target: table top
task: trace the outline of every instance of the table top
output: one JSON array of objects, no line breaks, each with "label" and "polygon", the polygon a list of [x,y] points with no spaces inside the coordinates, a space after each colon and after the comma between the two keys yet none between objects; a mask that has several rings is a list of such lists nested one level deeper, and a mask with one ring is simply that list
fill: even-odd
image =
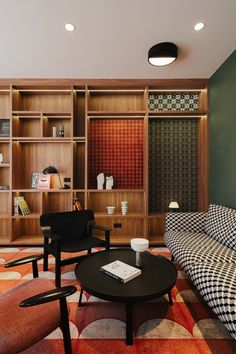
[{"label": "table top", "polygon": [[169,292],[175,284],[177,276],[177,270],[173,263],[163,256],[157,255],[156,256],[152,255],[148,252],[144,252],[141,254],[142,264],[142,274],[124,284],[99,270],[102,266],[114,261],[119,260],[132,266],[136,267],[135,261],[136,257],[136,253],[130,249],[112,249],[108,251],[99,251],[91,255],[82,258],[77,265],[75,269],[76,278],[83,289],[89,293],[100,298],[111,301],[124,302],[138,302],[150,300],[157,298]]}]

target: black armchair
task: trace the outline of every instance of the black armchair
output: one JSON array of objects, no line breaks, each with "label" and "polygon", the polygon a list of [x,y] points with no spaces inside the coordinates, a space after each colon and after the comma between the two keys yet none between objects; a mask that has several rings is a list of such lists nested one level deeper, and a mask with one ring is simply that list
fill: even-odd
[{"label": "black armchair", "polygon": [[[33,255],[5,263],[4,267],[8,268],[32,262],[34,279],[23,283],[7,291],[0,296],[0,311],[1,315],[0,328],[0,351],[2,354],[17,353],[28,348],[42,339],[58,327],[60,327],[63,333],[64,345],[64,350],[66,354],[72,353],[66,297],[74,293],[77,289],[73,286],[67,286],[60,288],[55,288],[53,282],[48,279],[36,278],[38,275],[37,261],[43,258],[43,255]],[[30,307],[43,304],[43,306],[36,306],[35,309]]]},{"label": "black armchair", "polygon": [[[51,254],[55,257],[55,274],[56,278],[55,283],[57,287],[61,287],[61,266],[77,262],[81,256],[77,256],[67,259],[61,260],[61,252],[68,252],[72,253],[87,250],[90,255],[92,247],[105,247],[106,250],[109,250],[110,244],[110,233],[111,229],[96,225],[93,211],[88,209],[88,210],[73,211],[53,213],[42,214],[40,218],[40,223],[44,238],[44,257],[43,270],[48,271],[48,255]],[[104,240],[92,236],[93,228],[104,232],[105,236]]]}]

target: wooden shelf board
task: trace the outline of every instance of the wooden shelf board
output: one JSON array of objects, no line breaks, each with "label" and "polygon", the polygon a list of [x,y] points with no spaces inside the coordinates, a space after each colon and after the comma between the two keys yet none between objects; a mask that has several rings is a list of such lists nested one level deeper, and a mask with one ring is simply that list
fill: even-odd
[{"label": "wooden shelf board", "polygon": [[41,113],[37,112],[32,112],[28,111],[24,112],[20,111],[14,111],[12,112],[13,118],[17,118],[34,119],[40,119],[41,117]]},{"label": "wooden shelf board", "polygon": [[130,193],[144,192],[144,189],[114,189],[108,190],[104,189],[100,190],[96,189],[88,189],[87,191],[90,193],[104,193],[102,192],[109,193],[115,193],[119,192],[117,193],[132,192]]},{"label": "wooden shelf board", "polygon": [[93,94],[135,94],[142,94],[145,92],[145,88],[142,86],[146,86],[145,85],[138,87],[130,86],[129,84],[129,86],[121,88],[117,88],[113,86],[106,86],[108,87],[102,86],[90,86],[88,87],[88,91]]},{"label": "wooden shelf board", "polygon": [[53,116],[60,117],[66,117],[71,118],[72,115],[71,112],[64,112],[52,111],[48,112],[42,111],[29,111],[31,110],[24,111],[18,110],[14,110],[13,112],[12,110],[12,115],[21,116],[25,117],[30,116],[41,117],[41,115],[49,117],[55,117]]},{"label": "wooden shelf board", "polygon": [[50,193],[60,192],[63,193],[71,192],[74,190],[70,189],[44,189],[46,190],[42,189],[36,189],[30,188],[28,189],[13,189],[12,192],[16,192],[21,193],[26,192],[37,193],[41,193],[45,192]]},{"label": "wooden shelf board", "polygon": [[61,137],[56,138],[52,137],[13,137],[12,140],[14,141],[18,141],[22,143],[33,142],[49,142],[54,143],[52,142],[59,143],[69,143],[71,142],[71,138],[69,137],[59,138]]},{"label": "wooden shelf board", "polygon": [[32,213],[28,215],[14,215],[13,214],[12,219],[38,219],[40,217],[41,213]]},{"label": "wooden shelf board", "polygon": [[144,117],[146,113],[146,111],[108,111],[88,111],[88,113],[87,113],[90,118],[99,118],[112,117],[116,118],[120,116],[124,117],[140,116],[140,118]]},{"label": "wooden shelf board", "polygon": [[60,112],[54,113],[45,113],[44,111],[43,116],[43,118],[54,119],[71,119],[72,114],[67,112],[65,113]]},{"label": "wooden shelf board", "polygon": [[42,190],[38,189],[30,188],[28,189],[12,189],[12,192],[18,193],[25,192],[29,192],[33,193],[38,192],[42,192]]},{"label": "wooden shelf board", "polygon": [[49,189],[47,190],[41,190],[41,192],[56,193],[70,193],[74,190],[70,189]]},{"label": "wooden shelf board", "polygon": [[170,117],[174,118],[177,117],[190,118],[188,117],[196,118],[200,117],[207,114],[205,113],[207,112],[193,111],[181,111],[177,110],[179,111],[148,111],[148,115],[150,116],[165,117]]},{"label": "wooden shelf board", "polygon": [[115,213],[111,215],[107,214],[109,213],[103,212],[95,212],[95,217],[104,217],[113,218],[111,217],[116,218],[143,218],[146,216],[142,213],[134,213],[130,212],[129,214],[129,212],[125,215],[124,215],[120,213]]},{"label": "wooden shelf board", "polygon": [[75,142],[85,142],[86,141],[86,137],[78,137],[80,136],[76,137],[74,135],[73,140]]},{"label": "wooden shelf board", "polygon": [[36,236],[21,235],[23,236],[20,236],[15,239],[10,243],[14,244],[21,243],[27,244],[38,243],[42,243],[43,245],[43,236],[39,236],[35,235]]},{"label": "wooden shelf board", "polygon": [[10,164],[8,163],[1,163],[0,166],[0,168],[9,167],[10,167]]},{"label": "wooden shelf board", "polygon": [[0,234],[0,247],[2,245],[6,245],[11,244],[10,237],[8,238],[7,239],[4,235],[3,238]]}]

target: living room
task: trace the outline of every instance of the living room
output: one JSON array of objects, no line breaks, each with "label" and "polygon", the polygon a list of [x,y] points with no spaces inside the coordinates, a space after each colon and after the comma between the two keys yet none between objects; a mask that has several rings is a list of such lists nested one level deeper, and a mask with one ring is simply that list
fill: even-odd
[{"label": "living room", "polygon": [[[26,284],[39,271],[39,278],[50,280],[54,287],[69,286],[67,302],[69,310],[70,341],[66,328],[67,345],[75,352],[88,353],[182,352],[235,353],[236,320],[235,315],[236,292],[235,277],[235,211],[236,207],[235,166],[236,105],[234,95],[236,88],[235,5],[234,0],[222,1],[167,1],[163,3],[152,0],[115,3],[107,0],[97,3],[77,1],[53,0],[46,4],[24,0],[1,4],[2,50],[0,70],[0,287],[2,305],[8,310],[5,292],[11,290],[14,298],[14,287]],[[118,259],[130,264],[125,251],[132,252],[132,265],[141,269],[142,275],[123,285],[130,287],[141,281],[145,273],[145,257],[152,256],[158,264],[155,275],[171,274],[164,289],[150,289],[151,294],[138,295],[137,289],[131,299],[118,291],[115,295],[103,294],[105,286],[99,292],[83,282],[83,255],[92,249],[92,258],[102,250],[117,256],[99,266]],[[26,353],[63,353],[63,335],[59,329],[53,332],[49,328]],[[59,260],[55,245],[59,241],[50,233],[55,225],[57,233],[70,233],[74,248],[62,254],[63,260]],[[80,223],[86,221],[86,231],[95,236],[85,245],[75,246],[74,239],[80,226],[77,215],[81,215]],[[216,294],[220,288],[226,303],[217,296],[217,300],[202,289],[202,282],[217,285],[210,293]],[[41,309],[44,305],[16,309],[34,311],[34,324]],[[139,253],[133,240],[144,243],[145,252]],[[170,64],[161,65],[155,61],[170,56]],[[9,318],[9,333],[16,330]],[[26,260],[17,266],[16,260],[27,256]],[[159,272],[165,262],[163,258],[168,260],[165,271]],[[0,348],[4,347],[4,338],[0,336]],[[16,343],[21,351],[34,343],[21,347]],[[100,287],[104,275],[99,273]],[[154,287],[156,282],[146,281]],[[57,301],[49,304],[53,309]]]}]

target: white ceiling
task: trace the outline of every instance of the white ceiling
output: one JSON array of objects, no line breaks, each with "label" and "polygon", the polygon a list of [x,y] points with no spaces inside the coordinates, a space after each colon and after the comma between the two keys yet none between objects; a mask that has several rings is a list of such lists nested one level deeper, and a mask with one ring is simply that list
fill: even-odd
[{"label": "white ceiling", "polygon": [[[236,0],[101,0],[0,0],[0,77],[5,78],[142,78],[209,78],[236,48]],[[179,47],[179,57],[172,65],[160,68],[151,66],[147,60],[147,54],[150,47],[162,41],[172,41]],[[193,31],[193,25],[200,20],[206,23],[205,29],[199,32]],[[63,25],[68,22],[74,23],[78,29],[74,32],[66,32]]]}]

